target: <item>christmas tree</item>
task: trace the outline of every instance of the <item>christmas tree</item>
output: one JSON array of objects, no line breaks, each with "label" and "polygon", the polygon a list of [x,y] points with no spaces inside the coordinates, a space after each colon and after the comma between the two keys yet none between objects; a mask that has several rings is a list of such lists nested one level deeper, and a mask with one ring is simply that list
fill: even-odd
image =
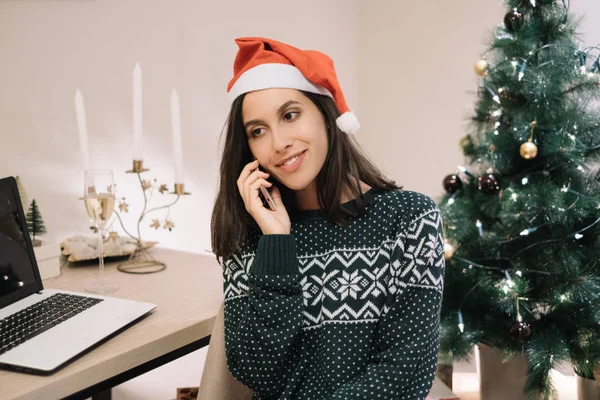
[{"label": "christmas tree", "polygon": [[554,398],[555,394],[549,373],[560,362],[569,362],[580,376],[593,380],[593,369],[600,359],[600,173],[600,114],[597,101],[600,97],[600,52],[598,47],[582,47],[577,41],[577,21],[569,11],[568,2],[557,0],[506,0],[507,12],[502,25],[495,29],[488,50],[475,65],[479,86],[471,131],[460,143],[466,159],[465,165],[443,180],[446,194],[440,201],[445,226],[446,280],[442,316],[441,361],[451,361],[466,358],[476,343],[485,343],[501,351],[506,358],[518,354],[526,354],[529,367],[525,392],[537,398]]},{"label": "christmas tree", "polygon": [[30,207],[27,213],[26,218],[29,231],[33,238],[34,246],[40,241],[36,241],[36,235],[41,235],[47,233],[43,220],[35,199],[33,199]]}]

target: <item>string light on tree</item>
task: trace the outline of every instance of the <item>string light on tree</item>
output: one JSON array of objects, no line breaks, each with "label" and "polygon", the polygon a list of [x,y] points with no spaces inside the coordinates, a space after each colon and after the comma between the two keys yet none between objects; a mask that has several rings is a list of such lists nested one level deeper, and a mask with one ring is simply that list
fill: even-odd
[{"label": "string light on tree", "polygon": [[505,294],[508,294],[511,289],[515,286],[515,284],[510,275],[508,271],[509,270],[504,270],[505,277],[505,281],[502,285],[502,289]]},{"label": "string light on tree", "polygon": [[476,222],[476,226],[478,230],[480,237],[483,237],[483,233],[482,224],[480,220],[477,220]]},{"label": "string light on tree", "polygon": [[500,98],[496,92],[492,89],[490,87],[486,86],[486,88],[491,95],[493,100],[497,103],[500,104]]},{"label": "string light on tree", "polygon": [[520,236],[527,236],[532,233],[533,233],[538,230],[538,227],[533,227],[535,228],[530,228],[526,229],[521,232],[520,231]]},{"label": "string light on tree", "polygon": [[524,77],[527,66],[527,61],[525,60],[523,60],[518,76],[518,80],[519,82],[522,81],[523,77]]},{"label": "string light on tree", "polygon": [[448,260],[452,258],[455,252],[456,248],[449,240],[445,240],[444,245],[444,254],[445,260]]},{"label": "string light on tree", "polygon": [[504,272],[505,274],[505,278],[508,286],[511,287],[511,288],[515,286],[515,284],[510,275],[508,270],[505,270]]},{"label": "string light on tree", "polygon": [[463,173],[469,177],[472,178],[474,178],[474,175],[469,172],[464,166],[459,165],[457,168]]}]

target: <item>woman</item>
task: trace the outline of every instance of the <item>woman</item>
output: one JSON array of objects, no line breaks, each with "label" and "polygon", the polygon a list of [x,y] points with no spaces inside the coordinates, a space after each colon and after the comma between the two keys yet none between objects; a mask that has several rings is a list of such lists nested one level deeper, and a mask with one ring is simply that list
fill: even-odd
[{"label": "woman", "polygon": [[[213,251],[224,269],[225,315],[225,343],[228,367],[235,378],[255,391],[253,399],[424,399],[431,387],[435,372],[439,342],[439,315],[443,284],[444,264],[440,214],[434,202],[422,194],[402,190],[380,172],[360,150],[352,134],[359,129],[357,118],[348,110],[331,59],[320,52],[303,50],[266,38],[241,38],[228,91],[232,100],[220,170],[220,185],[211,222]],[[273,211],[261,193],[261,186],[268,189],[275,205]]]}]

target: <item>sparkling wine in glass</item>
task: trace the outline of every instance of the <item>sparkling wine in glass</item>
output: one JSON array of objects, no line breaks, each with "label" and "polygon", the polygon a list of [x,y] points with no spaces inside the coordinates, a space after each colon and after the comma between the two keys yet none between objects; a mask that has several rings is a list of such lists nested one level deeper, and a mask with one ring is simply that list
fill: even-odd
[{"label": "sparkling wine in glass", "polygon": [[106,224],[113,214],[115,202],[115,186],[112,170],[85,170],[84,199],[85,207],[91,222],[96,226],[98,233],[99,269],[99,277],[98,281],[87,287],[87,291],[98,294],[105,294],[113,292],[120,288],[117,284],[105,281],[104,266],[103,241],[103,230]]}]

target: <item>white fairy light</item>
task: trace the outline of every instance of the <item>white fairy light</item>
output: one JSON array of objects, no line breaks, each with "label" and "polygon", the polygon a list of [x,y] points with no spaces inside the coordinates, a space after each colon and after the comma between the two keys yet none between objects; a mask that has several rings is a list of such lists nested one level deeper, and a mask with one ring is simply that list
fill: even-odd
[{"label": "white fairy light", "polygon": [[458,326],[461,333],[465,332],[464,331],[464,323],[462,313],[461,311],[458,311]]},{"label": "white fairy light", "polygon": [[516,274],[520,277],[522,277],[522,271],[518,270],[517,269]]},{"label": "white fairy light", "polygon": [[483,236],[482,224],[480,220],[477,220],[476,222],[476,226],[479,232],[479,234],[482,238]]},{"label": "white fairy light", "polygon": [[503,272],[505,273],[506,285],[510,288],[514,287],[515,284],[510,275],[507,269]]},{"label": "white fairy light", "polygon": [[528,177],[524,177],[521,181],[522,185],[524,185],[528,184],[529,180],[528,181]]},{"label": "white fairy light", "polygon": [[514,201],[516,201],[518,197],[519,196],[515,193],[514,192],[511,196],[511,199]]}]

